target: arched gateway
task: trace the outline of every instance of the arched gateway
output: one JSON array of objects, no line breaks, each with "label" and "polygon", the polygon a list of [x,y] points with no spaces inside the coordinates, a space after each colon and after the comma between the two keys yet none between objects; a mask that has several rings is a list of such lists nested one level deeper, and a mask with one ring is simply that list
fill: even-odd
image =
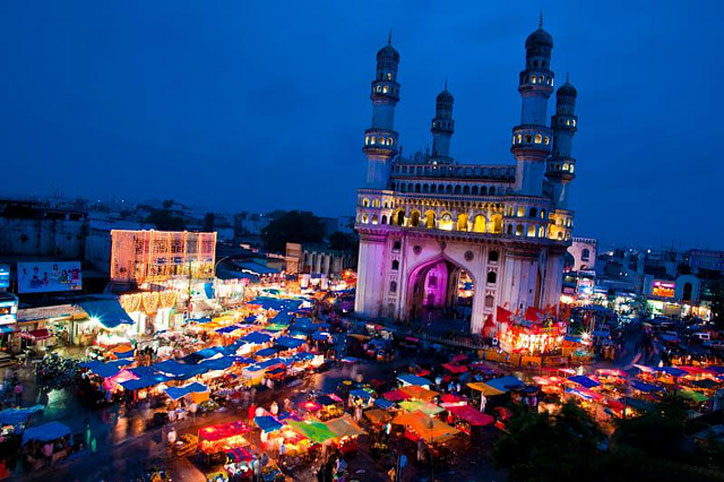
[{"label": "arched gateway", "polygon": [[475,290],[475,282],[471,273],[459,265],[443,256],[421,263],[408,274],[406,286],[408,295],[403,317],[412,320],[447,320],[465,318],[469,323],[472,312],[472,307]]}]

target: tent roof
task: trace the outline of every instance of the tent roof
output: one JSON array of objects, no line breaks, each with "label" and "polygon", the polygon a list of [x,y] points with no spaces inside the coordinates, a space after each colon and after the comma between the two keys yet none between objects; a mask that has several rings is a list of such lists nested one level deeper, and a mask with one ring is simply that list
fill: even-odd
[{"label": "tent roof", "polygon": [[165,393],[174,400],[177,400],[191,393],[199,393],[208,391],[208,387],[198,382],[195,382],[188,385],[181,387],[170,387],[165,389]]},{"label": "tent roof", "polygon": [[339,437],[350,436],[357,436],[367,433],[347,414],[345,414],[338,418],[327,421],[326,424],[330,431]]},{"label": "tent roof", "polygon": [[470,388],[477,391],[482,392],[483,395],[487,396],[491,396],[500,395],[507,392],[504,390],[500,390],[491,386],[490,386],[483,382],[472,382],[467,384]]},{"label": "tent roof", "polygon": [[101,299],[97,300],[81,301],[77,304],[91,317],[96,318],[107,328],[115,328],[123,324],[133,325],[135,323],[123,308],[117,299]]},{"label": "tent roof", "polygon": [[514,376],[505,376],[503,377],[494,379],[486,381],[485,384],[498,390],[505,392],[509,391],[510,388],[518,386],[525,385],[521,380]]},{"label": "tent roof", "polygon": [[568,378],[568,380],[582,386],[586,388],[591,388],[601,385],[598,382],[586,376],[581,375],[577,375]]},{"label": "tent roof", "polygon": [[56,440],[71,434],[69,427],[64,424],[57,422],[50,422],[36,427],[28,428],[23,432],[22,443],[24,445],[29,442],[34,440],[37,441],[44,442]]},{"label": "tent roof", "polygon": [[463,405],[461,406],[455,406],[447,407],[447,410],[457,417],[469,423],[473,426],[485,426],[493,424],[495,420],[492,416],[483,413],[468,405]]},{"label": "tent roof", "polygon": [[409,400],[399,402],[399,406],[403,409],[407,411],[412,412],[419,411],[429,415],[434,415],[443,411],[444,409],[434,404],[427,402],[423,401]]},{"label": "tent roof", "polygon": [[399,376],[396,378],[406,384],[412,385],[429,386],[431,382],[428,379],[411,374],[404,374]]},{"label": "tent roof", "polygon": [[419,412],[407,412],[399,415],[393,419],[392,423],[406,426],[413,429],[427,442],[440,442],[458,433],[459,431],[448,425],[423,413]]},{"label": "tent roof", "polygon": [[264,432],[272,432],[281,429],[284,425],[280,422],[274,417],[270,415],[266,416],[262,416],[256,417],[254,419],[255,424]]},{"label": "tent roof", "polygon": [[400,388],[399,391],[407,395],[412,399],[418,399],[422,400],[429,401],[433,400],[439,394],[438,392],[426,389],[421,386],[417,385],[409,385]]},{"label": "tent roof", "polygon": [[336,438],[338,436],[328,428],[324,423],[316,421],[291,421],[287,424],[302,435],[316,443],[322,443],[330,439]]}]

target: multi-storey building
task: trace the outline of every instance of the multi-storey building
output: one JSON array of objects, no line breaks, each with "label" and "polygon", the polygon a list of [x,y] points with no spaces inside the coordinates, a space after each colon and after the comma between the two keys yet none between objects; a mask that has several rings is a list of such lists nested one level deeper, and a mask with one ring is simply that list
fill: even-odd
[{"label": "multi-storey building", "polygon": [[385,317],[407,320],[455,307],[460,293],[473,291],[470,330],[479,334],[486,320],[496,321],[497,306],[522,313],[531,306],[542,310],[560,303],[563,259],[573,229],[573,213],[568,206],[570,182],[574,179],[576,161],[571,155],[572,139],[577,130],[576,89],[567,81],[556,91],[556,112],[547,123],[547,102],[554,90],[554,74],[550,68],[553,39],[541,26],[526,39],[526,67],[520,72],[518,89],[522,98],[521,123],[512,129],[511,149],[516,165],[457,164],[451,155],[450,146],[454,129],[453,110],[454,98],[446,88],[437,96],[435,115],[431,124],[433,143],[432,152],[404,158],[398,149],[399,135],[394,129],[394,111],[402,89],[397,81],[400,55],[390,42],[377,53],[377,73],[371,85],[372,125],[365,133],[363,150],[368,160],[367,185],[359,191],[355,226],[361,237],[355,310],[359,315],[371,318]]}]

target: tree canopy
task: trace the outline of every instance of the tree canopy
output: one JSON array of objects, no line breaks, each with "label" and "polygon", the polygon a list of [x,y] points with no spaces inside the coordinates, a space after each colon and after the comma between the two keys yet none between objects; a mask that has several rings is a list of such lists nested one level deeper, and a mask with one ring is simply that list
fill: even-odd
[{"label": "tree canopy", "polygon": [[281,253],[285,252],[287,242],[300,243],[318,243],[322,241],[324,237],[324,230],[320,219],[310,212],[306,212],[293,210],[283,213],[271,221],[266,227],[262,229],[261,237],[266,249],[273,252]]}]

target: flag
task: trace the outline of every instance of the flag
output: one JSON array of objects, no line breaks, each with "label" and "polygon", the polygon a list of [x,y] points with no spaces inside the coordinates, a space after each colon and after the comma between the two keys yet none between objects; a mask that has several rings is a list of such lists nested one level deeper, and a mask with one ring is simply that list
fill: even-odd
[{"label": "flag", "polygon": [[496,318],[499,323],[504,324],[508,324],[511,322],[513,313],[506,309],[500,306],[498,306],[496,310]]}]

